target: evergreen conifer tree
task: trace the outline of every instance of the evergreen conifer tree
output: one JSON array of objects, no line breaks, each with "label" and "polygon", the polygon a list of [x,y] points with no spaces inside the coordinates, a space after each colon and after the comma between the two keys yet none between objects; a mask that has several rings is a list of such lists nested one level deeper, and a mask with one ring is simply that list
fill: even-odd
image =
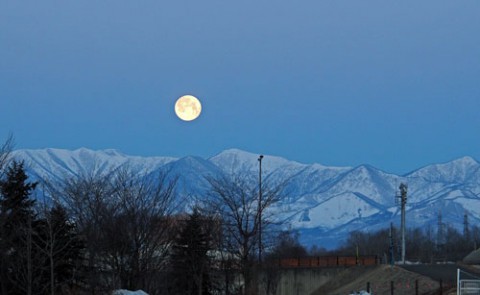
[{"label": "evergreen conifer tree", "polygon": [[13,226],[17,224],[26,224],[29,218],[33,218],[34,214],[33,208],[35,201],[30,199],[30,195],[38,183],[33,183],[27,182],[27,176],[24,169],[24,163],[22,162],[13,161],[11,165],[7,168],[5,179],[0,180],[0,211],[5,222],[4,226],[6,235],[11,234],[14,230]]},{"label": "evergreen conifer tree", "polygon": [[201,215],[196,209],[189,216],[176,241],[175,250],[172,256],[173,262],[174,285],[175,294],[195,295],[202,294],[212,294],[212,287],[210,275],[210,260],[207,253],[212,247],[211,239],[212,221],[206,217]]},{"label": "evergreen conifer tree", "polygon": [[0,180],[0,219],[1,225],[0,233],[1,241],[0,245],[1,265],[0,276],[2,292],[7,289],[9,294],[32,294],[32,288],[35,277],[34,272],[35,264],[33,260],[35,256],[32,244],[32,233],[35,226],[36,220],[33,208],[35,202],[29,196],[38,184],[29,182],[28,183],[23,162],[13,161],[7,169],[3,179]]}]

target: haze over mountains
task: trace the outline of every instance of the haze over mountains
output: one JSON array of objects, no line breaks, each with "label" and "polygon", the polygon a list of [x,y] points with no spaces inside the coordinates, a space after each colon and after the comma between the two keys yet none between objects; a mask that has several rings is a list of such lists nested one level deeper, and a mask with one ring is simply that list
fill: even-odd
[{"label": "haze over mountains", "polygon": [[[480,163],[471,157],[463,157],[447,163],[429,165],[404,175],[394,175],[368,165],[363,165],[356,167],[330,167],[319,164],[304,164],[279,157],[265,155],[262,164],[264,182],[274,184],[287,179],[284,198],[273,208],[276,218],[287,221],[290,227],[301,231],[300,241],[307,245],[317,245],[329,248],[335,247],[353,230],[371,231],[388,227],[390,223],[399,224],[400,220],[399,207],[394,200],[401,182],[408,184],[407,217],[407,227],[431,226],[433,230],[437,229],[438,215],[441,211],[443,222],[458,229],[463,227],[464,213],[468,212],[470,224],[477,224],[480,220]],[[209,186],[204,176],[233,175],[231,174],[251,175],[253,181],[258,181],[258,155],[235,149],[226,150],[208,159],[191,156],[181,158],[163,157],[142,157],[125,155],[115,150],[105,150],[95,151],[82,148],[73,151],[57,149],[27,150],[14,150],[13,157],[26,161],[29,175],[34,179],[48,179],[55,181],[94,170],[100,173],[104,173],[125,165],[137,173],[151,173],[165,168],[180,176],[178,187],[180,193],[186,196],[205,196]]]}]

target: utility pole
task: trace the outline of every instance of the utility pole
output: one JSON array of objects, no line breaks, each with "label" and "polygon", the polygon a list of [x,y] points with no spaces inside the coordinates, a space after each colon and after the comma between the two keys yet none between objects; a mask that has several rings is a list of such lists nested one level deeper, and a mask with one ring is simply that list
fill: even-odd
[{"label": "utility pole", "polygon": [[263,262],[262,261],[262,160],[264,156],[260,155],[258,159],[259,163],[259,190],[258,211],[258,245],[259,251],[258,255],[259,263]]},{"label": "utility pole", "polygon": [[464,216],[464,228],[463,232],[465,240],[468,242],[470,241],[470,230],[468,217],[468,213],[469,212],[465,211]]},{"label": "utility pole", "polygon": [[439,209],[437,225],[437,247],[438,251],[442,251],[442,255],[443,253],[443,251],[445,242],[444,224],[442,220],[442,213]]},{"label": "utility pole", "polygon": [[393,236],[393,222],[391,222],[390,225],[389,237],[390,243],[389,249],[390,263],[392,267],[394,264],[395,259],[394,258],[394,248],[393,243],[394,245]]},{"label": "utility pole", "polygon": [[407,199],[407,185],[403,183],[401,183],[399,187],[400,191],[400,195],[396,197],[399,198],[401,203],[401,225],[402,245],[402,264],[405,264],[405,239],[406,215],[405,210]]}]

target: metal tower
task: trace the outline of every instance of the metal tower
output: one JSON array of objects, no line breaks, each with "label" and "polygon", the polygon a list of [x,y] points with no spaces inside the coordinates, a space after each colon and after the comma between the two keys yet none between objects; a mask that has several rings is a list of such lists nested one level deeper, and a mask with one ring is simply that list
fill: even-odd
[{"label": "metal tower", "polygon": [[401,252],[402,258],[402,264],[405,264],[405,252],[406,252],[405,248],[406,248],[405,244],[405,240],[406,216],[405,209],[407,201],[407,185],[403,183],[401,183],[399,187],[400,191],[400,195],[397,195],[396,198],[400,200],[401,206],[401,225],[402,245],[402,254]]}]

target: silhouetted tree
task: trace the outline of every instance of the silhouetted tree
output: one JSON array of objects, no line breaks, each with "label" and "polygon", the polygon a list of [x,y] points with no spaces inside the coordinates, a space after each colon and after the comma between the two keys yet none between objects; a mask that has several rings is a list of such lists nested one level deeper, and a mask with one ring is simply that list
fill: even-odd
[{"label": "silhouetted tree", "polygon": [[0,219],[2,224],[1,235],[2,277],[1,276],[2,290],[8,290],[8,294],[32,294],[34,283],[38,278],[34,273],[38,267],[38,261],[34,261],[37,256],[32,241],[32,236],[36,222],[36,217],[33,210],[34,200],[30,199],[30,195],[35,188],[37,184],[28,182],[23,162],[14,161],[7,167],[4,179],[0,180]]},{"label": "silhouetted tree", "polygon": [[255,285],[254,276],[256,268],[259,232],[259,226],[260,222],[259,213],[262,212],[262,245],[264,240],[268,235],[270,226],[272,222],[267,209],[279,200],[284,183],[274,187],[270,187],[264,182],[262,186],[263,195],[261,204],[259,204],[259,197],[258,184],[249,180],[248,175],[242,176],[233,175],[229,177],[226,176],[218,178],[208,178],[211,188],[210,201],[209,206],[214,213],[221,215],[224,247],[225,251],[231,253],[236,259],[234,261],[242,276],[244,284],[243,294],[255,294],[257,290],[257,286]]},{"label": "silhouetted tree", "polygon": [[276,291],[280,276],[279,260],[283,258],[298,258],[307,256],[307,251],[305,247],[300,244],[298,231],[290,230],[282,230],[273,240],[274,243],[269,251],[266,253],[264,262],[262,265],[261,279],[262,286],[266,294],[276,294]]},{"label": "silhouetted tree", "polygon": [[85,249],[87,261],[86,284],[88,291],[93,294],[99,293],[104,294],[113,289],[142,289],[152,295],[159,294],[163,288],[166,259],[172,238],[171,228],[176,202],[174,190],[178,178],[170,178],[167,172],[160,172],[154,175],[135,175],[127,167],[105,174],[100,174],[92,172],[73,178],[67,179],[59,186],[54,184],[50,186],[50,193],[54,198],[62,201],[66,206],[67,211],[78,227],[79,232],[86,242]]},{"label": "silhouetted tree", "polygon": [[174,280],[174,289],[173,293],[177,294],[194,295],[205,295],[212,294],[211,265],[212,262],[208,255],[210,250],[213,250],[213,233],[215,230],[215,221],[212,217],[200,214],[198,208],[195,208],[183,225],[177,238],[173,249],[174,251],[171,258],[172,262],[172,269]]},{"label": "silhouetted tree", "polygon": [[85,267],[85,276],[86,288],[90,294],[105,294],[112,287],[107,285],[108,279],[105,274],[104,254],[102,252],[103,244],[105,240],[104,225],[113,213],[113,206],[111,202],[111,197],[113,193],[113,188],[110,182],[108,175],[100,175],[94,172],[88,172],[71,178],[65,179],[60,184],[44,180],[48,187],[48,191],[54,200],[62,202],[64,204],[68,214],[74,221],[78,229],[80,234],[86,242],[85,247],[85,254],[86,258]]},{"label": "silhouetted tree", "polygon": [[306,249],[299,241],[299,232],[294,230],[282,230],[278,235],[275,240],[276,242],[271,251],[269,255],[276,258],[297,258],[307,256],[308,253]]},{"label": "silhouetted tree", "polygon": [[84,247],[84,243],[80,238],[75,223],[70,220],[65,209],[58,203],[51,208],[45,210],[43,218],[39,220],[35,236],[33,240],[36,246],[45,258],[45,263],[43,275],[45,276],[44,285],[48,287],[48,292],[52,295],[56,293],[63,293],[67,290],[78,284],[81,278],[82,266],[83,261],[82,256]]},{"label": "silhouetted tree", "polygon": [[169,176],[168,171],[161,171],[153,175],[145,176],[135,175],[127,169],[117,171],[114,175],[113,185],[114,189],[112,196],[115,209],[109,219],[105,230],[106,244],[105,250],[108,258],[106,262],[120,279],[120,283],[118,287],[132,289],[142,289],[152,295],[159,294],[164,287],[164,278],[166,271],[166,263],[173,238],[174,213],[177,208],[177,201],[175,193],[175,188],[178,178]]},{"label": "silhouetted tree", "polygon": [[5,141],[0,147],[0,179],[4,179],[3,178],[5,172],[5,168],[7,167],[10,160],[11,153],[13,149],[14,144],[14,140],[13,135],[9,135]]}]

